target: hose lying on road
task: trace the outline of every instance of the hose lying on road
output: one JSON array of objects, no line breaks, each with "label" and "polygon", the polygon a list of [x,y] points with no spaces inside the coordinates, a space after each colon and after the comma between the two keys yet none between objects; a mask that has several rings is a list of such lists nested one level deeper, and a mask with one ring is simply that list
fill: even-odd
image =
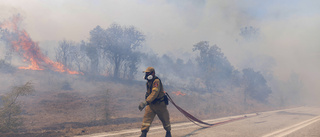
[{"label": "hose lying on road", "polygon": [[[168,98],[168,99],[182,114],[192,122],[197,125],[201,127],[209,127],[218,125],[234,121],[246,118],[248,117],[246,116],[241,117],[228,120],[219,122],[217,123],[210,124],[202,121],[198,119],[192,115],[187,112],[177,105],[175,103],[172,99],[167,92],[165,93]],[[206,126],[203,126],[204,124]],[[203,125],[201,125],[202,123]]]}]

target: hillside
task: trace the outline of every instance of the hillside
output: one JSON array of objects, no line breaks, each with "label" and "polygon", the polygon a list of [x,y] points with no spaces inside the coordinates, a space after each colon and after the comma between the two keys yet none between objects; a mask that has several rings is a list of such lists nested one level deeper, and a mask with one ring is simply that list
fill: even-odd
[{"label": "hillside", "polygon": [[[72,75],[47,71],[19,70],[12,74],[1,74],[1,85],[2,89],[1,94],[8,93],[13,85],[20,85],[31,80],[35,88],[36,92],[30,96],[22,97],[18,99],[21,104],[23,110],[21,115],[25,125],[19,129],[19,133],[11,133],[15,136],[22,135],[35,135],[56,136],[54,135],[68,136],[106,131],[113,131],[128,128],[140,128],[143,112],[140,112],[137,107],[139,102],[143,101],[145,92],[145,81],[120,81],[122,80],[113,81],[107,77],[102,77],[98,80],[78,75]],[[165,90],[171,95],[175,102],[187,111],[201,119],[214,118],[273,109],[267,105],[252,101],[247,101],[247,105],[243,105],[241,94],[227,89],[221,92],[207,93],[199,93],[196,91],[185,91],[164,85]],[[172,123],[186,121],[188,120],[175,109],[173,105],[168,106]],[[160,121],[156,119],[152,125],[159,125]]]}]

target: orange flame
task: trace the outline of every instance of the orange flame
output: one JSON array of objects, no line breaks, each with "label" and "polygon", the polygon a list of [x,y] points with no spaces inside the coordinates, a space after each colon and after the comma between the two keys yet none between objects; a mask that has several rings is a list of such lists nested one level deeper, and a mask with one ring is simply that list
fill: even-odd
[{"label": "orange flame", "polygon": [[76,71],[72,71],[67,68],[61,63],[52,61],[46,56],[42,53],[37,43],[33,41],[25,30],[19,30],[18,28],[18,24],[22,21],[21,17],[19,15],[12,17],[11,21],[6,21],[0,24],[1,29],[10,31],[10,33],[3,33],[6,35],[4,35],[7,40],[8,44],[11,44],[12,49],[19,53],[22,53],[25,62],[27,61],[31,63],[28,67],[19,67],[19,69],[43,70],[46,68],[59,72],[67,72],[70,74],[78,74],[80,73]]},{"label": "orange flame", "polygon": [[185,96],[187,94],[180,92],[182,91],[178,91],[174,92],[171,92],[174,94],[178,96],[181,95],[181,96]]}]

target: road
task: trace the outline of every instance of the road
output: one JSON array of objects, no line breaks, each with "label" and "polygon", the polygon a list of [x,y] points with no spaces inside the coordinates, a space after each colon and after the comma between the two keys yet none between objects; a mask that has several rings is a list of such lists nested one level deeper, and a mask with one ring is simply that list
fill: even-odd
[{"label": "road", "polygon": [[[218,123],[222,121],[231,121],[226,123],[210,127],[204,128],[197,126],[190,122],[174,124],[172,124],[172,136],[175,137],[320,137],[320,107],[300,107],[296,108],[280,110],[250,114],[228,117],[216,119],[209,120],[205,120],[206,122],[211,123]],[[108,132],[89,135],[81,136],[78,137],[136,137],[140,135],[140,129],[129,129],[131,130],[126,130],[114,132]],[[165,137],[165,131],[159,126],[155,127],[151,127],[148,136],[153,137]]]}]

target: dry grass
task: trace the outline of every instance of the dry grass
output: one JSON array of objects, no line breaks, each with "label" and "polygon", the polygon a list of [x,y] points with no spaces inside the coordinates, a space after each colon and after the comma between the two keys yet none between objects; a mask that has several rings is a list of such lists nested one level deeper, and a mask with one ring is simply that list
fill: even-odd
[{"label": "dry grass", "polygon": [[[92,133],[118,130],[132,128],[140,128],[141,120],[144,113],[139,111],[137,106],[139,102],[144,100],[145,88],[144,82],[126,83],[115,83],[108,80],[96,81],[89,81],[84,77],[80,75],[69,75],[58,73],[42,71],[19,70],[14,74],[1,74],[0,82],[2,87],[1,92],[3,93],[13,85],[23,83],[26,81],[32,80],[36,89],[36,93],[31,96],[21,98],[22,107],[23,111],[22,116],[24,119],[24,128],[20,131],[26,135],[35,136],[35,134],[51,136],[57,135],[62,136],[68,136]],[[243,104],[243,100],[240,88],[238,91],[231,91],[227,89],[225,91],[213,94],[197,94],[197,92],[183,96],[178,96],[171,94],[174,101],[184,109],[190,113],[201,119],[214,118],[268,110],[273,109],[268,106],[248,99],[246,107]],[[188,121],[171,103],[168,107],[172,123]],[[104,99],[103,92],[109,90],[109,111],[111,115],[110,119],[106,120],[104,116]],[[63,83],[67,81],[73,90],[62,90]],[[160,120],[156,119],[152,125],[161,125]],[[170,93],[178,89],[165,89]]]}]

